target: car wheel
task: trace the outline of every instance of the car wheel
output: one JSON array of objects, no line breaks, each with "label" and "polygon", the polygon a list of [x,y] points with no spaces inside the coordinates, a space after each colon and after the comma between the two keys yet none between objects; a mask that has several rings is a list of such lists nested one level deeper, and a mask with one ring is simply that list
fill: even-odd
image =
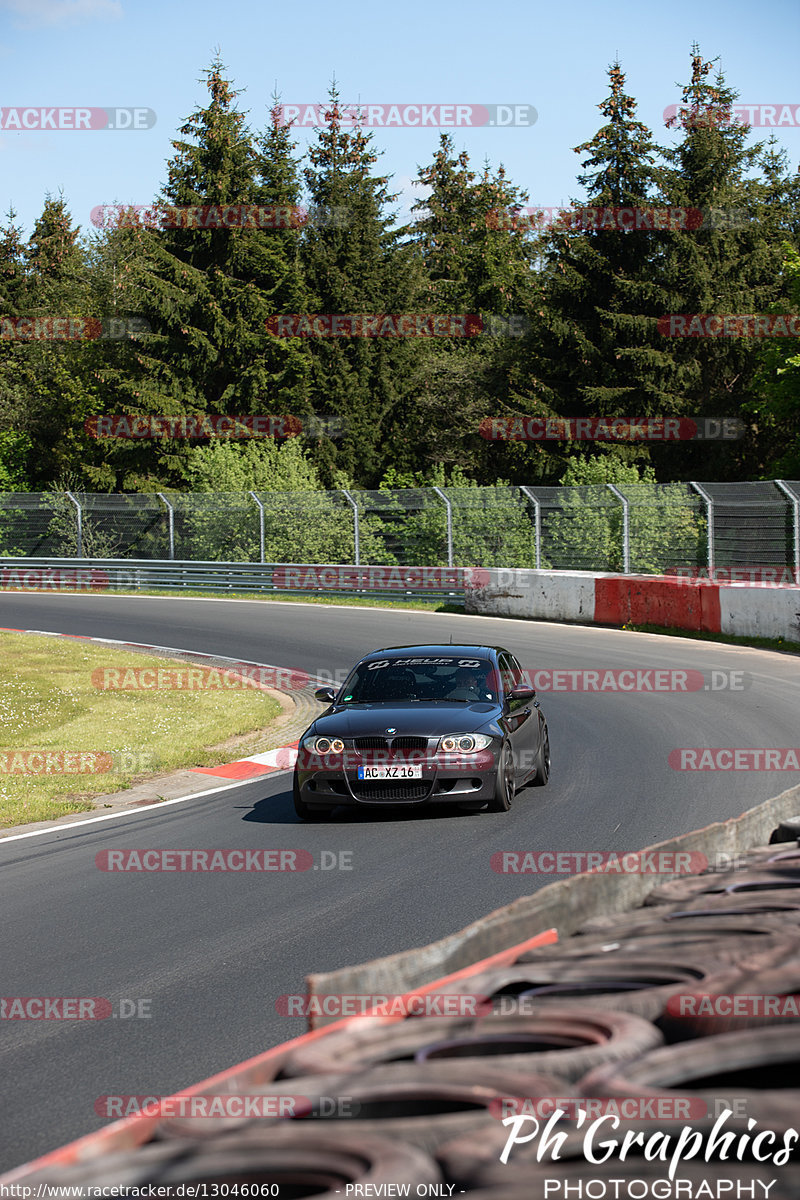
[{"label": "car wheel", "polygon": [[318,821],[323,819],[331,812],[330,808],[310,805],[302,799],[296,773],[293,780],[293,795],[294,807],[296,814],[301,820],[310,821]]},{"label": "car wheel", "polygon": [[510,809],[514,793],[515,770],[513,756],[508,743],[504,743],[497,768],[494,797],[488,802],[488,810],[492,812],[506,812]]},{"label": "car wheel", "polygon": [[547,726],[545,725],[536,760],[536,768],[535,775],[531,782],[532,786],[544,786],[548,783],[550,772],[550,756],[549,735]]}]

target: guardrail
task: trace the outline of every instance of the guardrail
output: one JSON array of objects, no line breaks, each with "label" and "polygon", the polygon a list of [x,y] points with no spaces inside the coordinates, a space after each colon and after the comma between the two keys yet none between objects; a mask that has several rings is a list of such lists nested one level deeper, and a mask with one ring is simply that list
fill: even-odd
[{"label": "guardrail", "polygon": [[110,591],[193,591],[208,592],[377,597],[392,599],[444,600],[463,605],[467,589],[489,573],[479,568],[440,567],[364,566],[333,564],[255,564],[239,562],[109,559],[39,558],[20,557],[0,559],[0,591],[63,592],[100,593]]}]

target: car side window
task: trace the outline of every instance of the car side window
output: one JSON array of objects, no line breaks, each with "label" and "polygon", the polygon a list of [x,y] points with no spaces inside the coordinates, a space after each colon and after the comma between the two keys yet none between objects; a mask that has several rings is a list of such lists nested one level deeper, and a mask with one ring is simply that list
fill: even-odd
[{"label": "car side window", "polygon": [[530,673],[525,671],[515,656],[508,656],[511,658],[512,668],[514,673],[515,687],[526,686],[532,686],[530,679]]},{"label": "car side window", "polygon": [[498,662],[504,698],[508,699],[510,693],[515,685],[514,673],[512,665],[508,655],[502,654],[499,658]]}]

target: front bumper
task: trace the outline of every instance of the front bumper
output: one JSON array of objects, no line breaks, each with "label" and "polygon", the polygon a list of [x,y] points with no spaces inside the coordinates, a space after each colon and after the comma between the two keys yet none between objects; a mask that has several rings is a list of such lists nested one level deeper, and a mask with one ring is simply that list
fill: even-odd
[{"label": "front bumper", "polygon": [[[362,806],[486,802],[494,795],[499,748],[492,747],[471,754],[418,751],[393,753],[346,750],[341,754],[317,755],[301,748],[295,770],[302,801],[313,804]],[[387,780],[358,779],[358,767],[387,767],[398,770],[399,777]],[[402,771],[410,766],[418,770],[418,778],[402,778]]]}]

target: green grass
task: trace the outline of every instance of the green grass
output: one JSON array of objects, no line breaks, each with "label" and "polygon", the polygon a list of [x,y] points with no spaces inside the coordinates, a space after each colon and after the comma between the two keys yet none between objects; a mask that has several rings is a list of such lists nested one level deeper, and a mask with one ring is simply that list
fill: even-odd
[{"label": "green grass", "polygon": [[[345,605],[378,608],[410,609],[419,611],[464,613],[464,605],[455,601],[404,599],[395,600],[378,597],[365,598],[347,594],[323,595],[272,592],[268,594],[226,589],[215,590],[183,589],[119,589],[113,588],[103,594],[134,596],[140,595],[155,596],[169,596],[177,598],[227,598],[269,602],[273,601],[341,606]],[[9,592],[15,589],[4,589]]]},{"label": "green grass", "polygon": [[778,651],[793,655],[800,655],[800,643],[777,639],[738,636],[652,625],[642,625],[626,624],[620,628],[628,631],[652,633],[727,644],[766,650]]},{"label": "green grass", "polygon": [[266,693],[248,688],[183,691],[167,689],[111,691],[96,687],[92,675],[97,668],[131,669],[162,668],[185,664],[93,644],[35,635],[0,632],[0,829],[94,809],[97,797],[125,789],[149,776],[188,767],[215,765],[253,751],[251,746],[237,746],[235,754],[225,743],[251,734],[256,740],[281,712],[281,705]]}]

